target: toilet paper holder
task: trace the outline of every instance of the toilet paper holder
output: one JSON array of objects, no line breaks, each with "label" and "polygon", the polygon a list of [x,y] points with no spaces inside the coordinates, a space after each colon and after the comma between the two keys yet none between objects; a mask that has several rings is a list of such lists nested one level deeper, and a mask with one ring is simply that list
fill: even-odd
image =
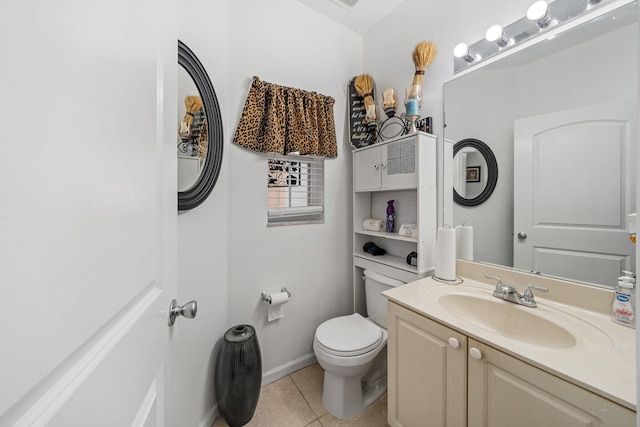
[{"label": "toilet paper holder", "polygon": [[[271,295],[266,293],[267,292],[263,292],[261,293],[262,301],[264,301],[270,303],[271,303],[272,300]],[[287,287],[282,287],[281,290],[281,292],[286,292],[289,298],[290,296],[291,298],[291,293],[285,288]]]}]

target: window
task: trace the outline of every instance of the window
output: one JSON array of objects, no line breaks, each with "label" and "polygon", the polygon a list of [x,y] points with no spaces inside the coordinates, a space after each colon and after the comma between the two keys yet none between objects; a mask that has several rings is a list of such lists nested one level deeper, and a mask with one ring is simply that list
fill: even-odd
[{"label": "window", "polygon": [[316,223],[324,221],[324,161],[323,157],[307,156],[302,156],[294,154],[285,155],[270,153],[268,157],[268,225],[281,225],[305,223]]}]

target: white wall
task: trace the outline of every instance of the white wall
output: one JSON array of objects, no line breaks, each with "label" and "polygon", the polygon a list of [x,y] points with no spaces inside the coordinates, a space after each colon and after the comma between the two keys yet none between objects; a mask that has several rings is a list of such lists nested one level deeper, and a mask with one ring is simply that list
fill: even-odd
[{"label": "white wall", "polygon": [[[438,135],[438,170],[442,171],[442,150],[443,120],[442,107],[443,103],[442,92],[443,83],[453,78],[453,47],[460,42],[471,44],[484,37],[486,29],[494,24],[506,25],[524,16],[532,0],[526,0],[489,0],[482,2],[467,0],[459,0],[454,2],[414,0],[406,0],[386,18],[364,36],[364,71],[372,74],[380,91],[387,87],[395,87],[401,94],[411,82],[415,71],[411,56],[415,45],[423,40],[432,40],[437,44],[439,52],[437,57],[428,68],[425,75],[423,94],[424,100],[421,110],[422,116],[433,116],[434,134]],[[451,212],[446,213],[444,220],[439,207],[439,223],[452,223]],[[442,206],[442,186],[439,184],[439,206]],[[443,178],[438,174],[438,178],[441,183]],[[399,107],[399,113],[403,111],[403,107]]]},{"label": "white wall", "polygon": [[[229,71],[229,108],[230,124],[227,140],[231,140],[247,95],[252,76],[257,75],[264,81],[321,93],[336,98],[335,112],[339,154],[337,158],[325,160],[325,224],[267,227],[266,156],[231,144],[227,153],[229,185],[229,286],[228,327],[245,322],[255,326],[262,350],[263,372],[286,370],[285,365],[299,358],[312,357],[312,343],[316,327],[327,318],[352,312],[351,188],[352,184],[351,149],[345,136],[346,106],[346,90],[349,79],[362,72],[362,36],[335,23],[295,0],[250,1],[230,2]],[[285,318],[271,323],[266,322],[266,305],[261,302],[261,292],[278,292],[285,285],[293,296],[285,308]]]},{"label": "white wall", "polygon": [[[178,217],[178,302],[182,304],[193,299],[198,301],[198,316],[193,319],[179,319],[175,324],[176,364],[176,392],[178,419],[183,426],[212,425],[212,412],[216,399],[214,392],[214,372],[217,344],[227,328],[228,250],[227,246],[229,174],[229,145],[225,144],[222,168],[217,184],[206,201],[195,209],[180,213]],[[178,0],[178,36],[197,56],[205,68],[214,87],[221,110],[225,140],[229,139],[230,131],[228,77],[228,9],[226,1]],[[176,119],[176,125],[181,116]]]}]

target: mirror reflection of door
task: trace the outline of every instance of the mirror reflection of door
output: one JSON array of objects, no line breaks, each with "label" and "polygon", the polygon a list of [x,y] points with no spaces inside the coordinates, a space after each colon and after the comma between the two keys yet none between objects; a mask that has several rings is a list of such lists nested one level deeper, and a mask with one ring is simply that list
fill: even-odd
[{"label": "mirror reflection of door", "polygon": [[635,169],[631,165],[636,156],[633,143],[637,136],[636,112],[634,101],[584,107],[515,120],[514,181],[514,268],[541,271],[554,276],[569,277],[590,283],[609,283],[624,270],[635,271],[635,252],[627,228],[627,216],[635,211]]},{"label": "mirror reflection of door", "polygon": [[193,79],[183,67],[178,66],[178,112],[176,136],[178,169],[178,191],[185,191],[193,186],[202,172],[207,150],[207,124],[200,94]]},{"label": "mirror reflection of door", "polygon": [[479,196],[487,185],[487,164],[483,155],[476,149],[472,147],[465,147],[455,154],[453,164],[454,188],[460,196],[466,199],[473,199]]}]

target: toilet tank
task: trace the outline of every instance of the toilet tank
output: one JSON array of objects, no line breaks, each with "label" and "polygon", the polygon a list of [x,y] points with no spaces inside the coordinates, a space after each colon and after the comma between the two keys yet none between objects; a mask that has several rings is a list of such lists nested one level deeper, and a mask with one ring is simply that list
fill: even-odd
[{"label": "toilet tank", "polygon": [[365,297],[368,317],[381,327],[387,329],[387,298],[381,295],[382,292],[394,287],[404,284],[404,282],[391,278],[370,270],[364,270],[365,286]]}]

